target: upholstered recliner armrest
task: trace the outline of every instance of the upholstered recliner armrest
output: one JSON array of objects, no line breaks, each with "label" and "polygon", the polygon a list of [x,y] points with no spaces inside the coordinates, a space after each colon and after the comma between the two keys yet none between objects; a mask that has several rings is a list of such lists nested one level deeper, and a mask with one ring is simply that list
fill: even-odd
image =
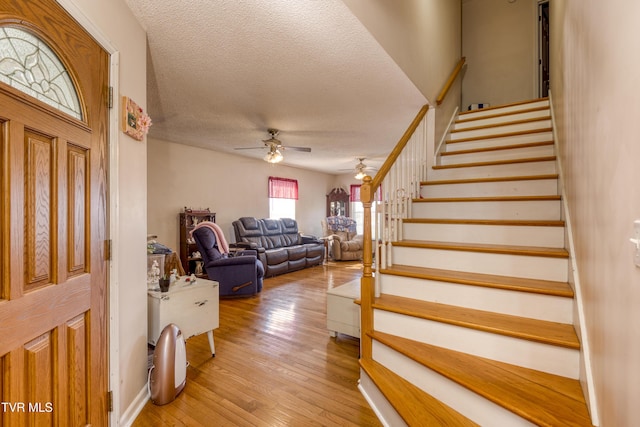
[{"label": "upholstered recliner armrest", "polygon": [[318,237],[309,235],[301,235],[302,242],[303,244],[312,243],[316,243],[320,244],[323,242]]},{"label": "upholstered recliner armrest", "polygon": [[336,234],[332,234],[325,237],[330,241],[334,241],[334,240],[338,241],[338,242],[342,240],[342,237]]},{"label": "upholstered recliner armrest", "polygon": [[255,264],[256,259],[256,255],[248,255],[246,256],[240,256],[224,258],[221,258],[217,260],[210,261],[205,264],[205,268],[212,267],[223,267],[235,265],[251,264]]},{"label": "upholstered recliner armrest", "polygon": [[257,248],[257,244],[252,242],[238,242],[234,243],[230,243],[229,246],[231,248],[240,248],[251,249],[255,249]]},{"label": "upholstered recliner armrest", "polygon": [[231,252],[229,253],[229,257],[251,256],[257,257],[257,250],[240,250],[242,251]]}]

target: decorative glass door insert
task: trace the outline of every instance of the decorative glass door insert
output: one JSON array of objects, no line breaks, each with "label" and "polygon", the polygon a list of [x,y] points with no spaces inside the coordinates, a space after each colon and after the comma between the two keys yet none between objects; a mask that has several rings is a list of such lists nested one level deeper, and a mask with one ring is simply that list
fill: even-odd
[{"label": "decorative glass door insert", "polygon": [[77,119],[82,120],[82,111],[78,96],[73,83],[65,66],[53,50],[43,41],[30,33],[17,28],[5,26],[0,28],[0,81],[5,83]]}]

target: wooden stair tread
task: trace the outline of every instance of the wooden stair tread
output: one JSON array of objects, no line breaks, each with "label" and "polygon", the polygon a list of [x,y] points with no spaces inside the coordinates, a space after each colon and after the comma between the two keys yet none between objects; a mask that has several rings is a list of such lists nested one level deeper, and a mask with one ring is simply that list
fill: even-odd
[{"label": "wooden stair tread", "polygon": [[458,115],[463,117],[459,118],[455,121],[455,124],[462,124],[469,123],[475,121],[487,119],[491,119],[513,115],[519,114],[523,114],[541,111],[548,110],[551,108],[548,106],[544,106],[540,107],[530,108],[519,110],[509,111],[501,113],[492,114],[486,115],[481,115],[476,117],[464,118],[464,115],[472,112],[476,112],[486,110],[484,109],[479,110],[475,110],[468,112],[462,112]]},{"label": "wooden stair tread", "polygon": [[374,339],[453,381],[537,425],[544,426],[592,426],[588,410],[579,381],[559,376],[499,362],[398,337],[375,331],[369,335]]},{"label": "wooden stair tread", "polygon": [[409,426],[427,425],[440,426],[477,426],[477,424],[471,421],[459,413],[388,369],[379,363],[371,360],[360,359],[360,365],[397,412]]},{"label": "wooden stair tread", "polygon": [[461,154],[471,154],[487,152],[496,151],[516,149],[525,148],[532,148],[536,147],[553,145],[554,144],[552,140],[545,141],[530,143],[517,144],[497,146],[485,147],[471,149],[459,150],[447,152],[441,152],[439,156],[453,156]]},{"label": "wooden stair tread", "polygon": [[473,309],[448,305],[386,294],[382,294],[374,301],[373,308],[424,319],[520,339],[577,350],[580,348],[580,342],[572,325]]},{"label": "wooden stair tread", "polygon": [[558,179],[559,175],[557,174],[545,174],[541,175],[516,176],[498,177],[492,177],[472,178],[460,179],[438,180],[421,181],[420,185],[426,186],[435,185],[463,184],[474,183],[502,182],[519,181],[526,181],[543,180]]},{"label": "wooden stair tread", "polygon": [[531,201],[554,201],[561,200],[561,196],[557,195],[543,195],[541,196],[496,196],[474,197],[451,197],[453,198],[437,197],[412,199],[412,202],[416,203],[453,202],[485,202],[489,201],[494,202],[508,202]]},{"label": "wooden stair tread", "polygon": [[550,227],[565,227],[565,221],[561,220],[503,220],[481,219],[468,219],[418,218],[408,218],[403,220],[403,223],[408,224],[460,224],[477,225],[500,226],[527,226]]},{"label": "wooden stair tread", "polygon": [[416,240],[405,239],[400,241],[392,242],[392,245],[398,247],[405,247],[429,249],[454,250],[460,251],[489,253],[513,255],[533,256],[555,258],[568,258],[569,255],[566,249],[562,248],[527,246],[506,245],[471,243]]},{"label": "wooden stair tread", "polygon": [[454,129],[449,132],[452,133],[459,133],[467,131],[473,131],[478,130],[489,129],[493,128],[513,125],[533,123],[541,121],[547,121],[551,119],[550,115],[543,117],[539,117],[510,121],[506,121],[478,126],[460,129]]},{"label": "wooden stair tread", "polygon": [[486,135],[477,136],[473,137],[463,138],[452,140],[447,140],[446,144],[465,142],[497,138],[504,138],[514,136],[518,136],[538,133],[551,132],[553,128],[540,128],[542,129],[537,129],[518,131],[508,132]]},{"label": "wooden stair tread", "polygon": [[379,270],[381,274],[418,278],[422,279],[476,286],[531,293],[570,298],[573,298],[574,293],[570,285],[566,282],[561,282],[484,274],[438,269],[394,264],[388,268]]},{"label": "wooden stair tread", "polygon": [[[516,106],[530,104],[543,101],[548,101],[548,97],[535,98],[537,99],[526,100],[505,104],[498,105],[475,110],[463,111],[459,113],[459,116],[463,116],[468,115],[482,111],[497,110],[503,108]],[[544,108],[549,108],[548,106]]]},{"label": "wooden stair tread", "polygon": [[535,157],[514,159],[500,160],[479,162],[465,163],[460,163],[445,165],[435,165],[431,168],[435,170],[444,169],[449,169],[470,167],[485,166],[494,166],[510,164],[527,163],[549,161],[555,161],[557,156],[544,156],[542,157]]}]

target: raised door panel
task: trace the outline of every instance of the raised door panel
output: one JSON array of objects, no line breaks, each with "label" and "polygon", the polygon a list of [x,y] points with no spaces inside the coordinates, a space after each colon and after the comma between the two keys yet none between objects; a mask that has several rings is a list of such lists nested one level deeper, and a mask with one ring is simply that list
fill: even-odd
[{"label": "raised door panel", "polygon": [[88,352],[87,337],[88,330],[85,315],[80,315],[66,324],[66,353],[64,358],[66,371],[66,385],[67,389],[65,406],[67,409],[66,414],[67,422],[62,424],[78,426],[89,424],[88,413],[89,402],[88,397],[89,372],[87,366],[89,356]]},{"label": "raised door panel", "polygon": [[26,292],[54,282],[52,263],[54,255],[54,243],[55,199],[52,193],[54,185],[53,177],[55,172],[55,143],[52,138],[39,135],[31,131],[24,131],[24,154],[25,166],[23,179],[25,183],[25,200],[24,207],[26,244],[24,262],[25,279],[23,292]]},{"label": "raised door panel", "polygon": [[89,255],[88,251],[87,242],[88,238],[86,234],[88,218],[87,216],[88,184],[88,150],[70,144],[67,148],[67,159],[68,171],[67,175],[68,183],[67,189],[68,233],[67,239],[68,245],[67,252],[68,260],[67,271],[69,275],[74,275],[83,273],[87,271],[87,259]]},{"label": "raised door panel", "polygon": [[54,350],[57,339],[57,331],[50,331],[25,344],[24,349],[25,369],[24,367],[25,397],[24,401],[27,421],[27,425],[53,425],[54,417],[55,398],[54,384],[56,373]]}]

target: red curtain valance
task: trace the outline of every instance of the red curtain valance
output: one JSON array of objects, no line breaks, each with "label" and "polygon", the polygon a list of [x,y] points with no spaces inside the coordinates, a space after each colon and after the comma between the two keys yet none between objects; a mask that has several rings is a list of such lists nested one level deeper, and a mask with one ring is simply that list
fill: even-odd
[{"label": "red curtain valance", "polygon": [[268,180],[268,184],[269,198],[278,198],[293,199],[298,200],[298,184],[297,180],[293,179],[274,177],[270,176]]},{"label": "red curtain valance", "polygon": [[[361,185],[359,184],[352,184],[350,187],[350,202],[357,202],[361,201],[360,197],[360,193]],[[381,200],[381,186],[380,186],[374,197],[375,200]]]},{"label": "red curtain valance", "polygon": [[350,186],[350,202],[356,202],[360,201],[360,189],[361,185],[358,185],[354,184]]}]

